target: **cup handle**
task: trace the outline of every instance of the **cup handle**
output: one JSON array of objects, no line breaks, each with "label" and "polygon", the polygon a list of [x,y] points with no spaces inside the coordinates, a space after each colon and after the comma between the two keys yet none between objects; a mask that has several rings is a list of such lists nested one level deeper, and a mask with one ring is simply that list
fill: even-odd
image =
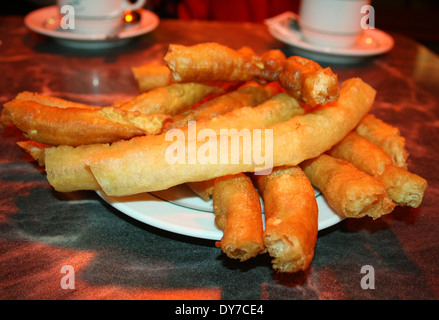
[{"label": "cup handle", "polygon": [[131,10],[136,10],[144,6],[147,1],[148,0],[137,0],[137,1],[133,3],[127,0],[124,0],[122,5],[124,10],[126,9]]}]

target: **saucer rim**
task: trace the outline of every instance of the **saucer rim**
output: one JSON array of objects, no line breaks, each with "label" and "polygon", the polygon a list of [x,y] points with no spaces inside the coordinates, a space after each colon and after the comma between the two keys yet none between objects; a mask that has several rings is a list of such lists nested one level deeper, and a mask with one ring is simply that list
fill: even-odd
[{"label": "saucer rim", "polygon": [[348,48],[335,48],[327,46],[322,46],[304,41],[299,30],[289,29],[286,31],[294,33],[297,37],[293,38],[289,38],[284,34],[276,29],[276,27],[285,29],[280,22],[284,22],[287,19],[293,19],[297,21],[298,16],[292,12],[285,12],[277,16],[267,19],[264,21],[271,35],[278,40],[290,46],[300,49],[325,55],[347,57],[366,57],[378,55],[388,52],[394,47],[394,39],[387,33],[379,29],[365,29],[366,36],[371,37],[374,39],[380,38],[386,40],[378,43],[380,44],[378,48],[372,48],[369,50],[356,46]]},{"label": "saucer rim", "polygon": [[139,9],[141,16],[141,20],[138,25],[131,28],[127,28],[123,30],[114,38],[109,38],[107,34],[84,34],[55,30],[44,27],[44,21],[52,15],[57,15],[57,6],[53,5],[37,9],[27,14],[24,19],[25,25],[31,30],[37,33],[54,38],[62,40],[100,42],[123,40],[139,36],[152,31],[159,25],[159,17],[154,13],[145,9]]}]

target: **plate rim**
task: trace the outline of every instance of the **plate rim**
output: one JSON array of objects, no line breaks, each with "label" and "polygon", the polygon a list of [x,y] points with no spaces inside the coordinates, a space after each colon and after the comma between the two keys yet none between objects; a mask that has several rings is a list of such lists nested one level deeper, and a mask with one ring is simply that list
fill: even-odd
[{"label": "plate rim", "polygon": [[[214,218],[213,211],[202,210],[181,205],[155,195],[151,192],[125,197],[114,197],[106,195],[101,189],[95,192],[108,204],[122,213],[138,221],[153,227],[173,233],[200,239],[213,240],[217,241],[221,240],[222,235],[222,231],[216,228],[214,224]],[[159,205],[164,210],[170,210],[164,214],[181,216],[182,215],[191,218],[195,217],[204,221],[204,219],[209,220],[214,228],[206,229],[195,228],[187,225],[183,225],[176,223],[169,223],[164,219],[163,212],[159,213],[152,213],[140,212],[133,208],[133,202],[127,201],[132,198],[145,197],[153,200],[150,209],[154,209],[154,205]],[[318,227],[319,232],[337,224],[345,219],[334,212],[326,202],[327,201],[321,193],[316,196],[319,208],[319,219],[322,209],[329,210],[331,215],[329,219],[319,220]],[[196,212],[196,216],[190,216]],[[176,186],[172,188],[177,188],[182,186]],[[171,210],[176,208],[179,210]]]}]

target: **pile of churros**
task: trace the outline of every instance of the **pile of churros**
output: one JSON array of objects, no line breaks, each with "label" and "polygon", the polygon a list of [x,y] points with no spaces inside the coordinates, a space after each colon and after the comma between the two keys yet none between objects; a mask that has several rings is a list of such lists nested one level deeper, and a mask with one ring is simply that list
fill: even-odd
[{"label": "pile of churros", "polygon": [[[191,46],[170,45],[161,65],[133,67],[133,74],[142,92],[139,96],[107,106],[93,106],[24,91],[3,106],[1,123],[18,127],[27,139],[17,143],[46,169],[48,181],[57,191],[100,190],[111,196],[122,196],[162,190],[184,183],[204,200],[213,201],[214,223],[223,233],[223,238],[215,244],[229,257],[243,261],[267,252],[272,258],[272,268],[279,272],[295,272],[307,269],[312,261],[318,232],[318,209],[313,188],[319,189],[334,212],[345,218],[371,217],[375,219],[393,211],[396,206],[419,207],[428,183],[425,179],[409,171],[407,167],[408,152],[399,130],[372,115],[370,111],[375,99],[375,90],[359,78],[349,79],[339,84],[337,75],[313,61],[299,56],[286,57],[280,50],[270,50],[260,55],[247,47],[236,50],[217,43],[203,43]],[[231,144],[241,138],[245,129],[252,143],[241,143],[234,149]],[[271,159],[262,166],[256,156],[257,151]],[[176,139],[184,140],[176,148]],[[265,207],[262,213],[261,198]]]}]

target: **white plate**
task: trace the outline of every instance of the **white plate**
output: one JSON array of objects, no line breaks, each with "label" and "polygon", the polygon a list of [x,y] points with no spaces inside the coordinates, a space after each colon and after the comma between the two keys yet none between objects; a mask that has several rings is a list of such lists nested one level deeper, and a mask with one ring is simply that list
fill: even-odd
[{"label": "white plate", "polygon": [[325,46],[321,46],[306,42],[302,39],[302,35],[297,26],[297,15],[291,12],[286,12],[272,18],[265,20],[265,22],[271,35],[278,40],[287,44],[293,47],[303,55],[315,60],[323,60],[329,62],[354,62],[363,58],[382,54],[392,49],[394,45],[394,41],[392,37],[383,31],[376,29],[365,29],[354,46],[347,48],[334,48]]},{"label": "white plate", "polygon": [[[212,201],[207,202],[198,197],[186,185],[181,185],[163,191],[139,194],[131,196],[121,197],[111,197],[106,195],[102,192],[97,192],[103,199],[113,207],[123,213],[139,221],[157,228],[175,233],[204,239],[215,240],[220,240],[222,236],[222,232],[215,225],[212,205]],[[320,192],[316,190],[315,192],[319,211],[318,226],[319,230],[323,230],[340,222],[343,218],[333,212]]]},{"label": "white plate", "polygon": [[130,40],[135,37],[148,33],[155,29],[159,24],[159,19],[157,15],[150,11],[141,9],[139,12],[141,17],[139,22],[135,24],[123,27],[118,34],[109,36],[105,34],[83,34],[75,33],[60,28],[60,22],[57,6],[49,6],[35,10],[25,16],[24,23],[29,29],[35,32],[52,38],[63,45],[70,47],[84,49],[98,49],[109,48],[126,44]]}]

